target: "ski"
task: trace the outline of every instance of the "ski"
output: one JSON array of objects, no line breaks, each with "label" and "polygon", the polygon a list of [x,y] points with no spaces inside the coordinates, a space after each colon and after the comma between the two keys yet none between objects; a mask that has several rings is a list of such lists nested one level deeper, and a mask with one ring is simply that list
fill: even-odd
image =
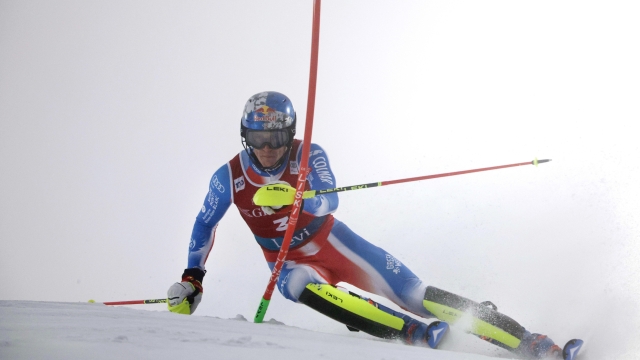
[{"label": "ski", "polygon": [[428,325],[427,330],[427,343],[432,349],[436,349],[444,337],[447,332],[449,328],[448,322],[440,321],[435,321]]},{"label": "ski", "polygon": [[577,339],[572,339],[566,343],[563,349],[562,355],[564,360],[574,360],[576,359],[578,354],[584,343],[583,340]]}]

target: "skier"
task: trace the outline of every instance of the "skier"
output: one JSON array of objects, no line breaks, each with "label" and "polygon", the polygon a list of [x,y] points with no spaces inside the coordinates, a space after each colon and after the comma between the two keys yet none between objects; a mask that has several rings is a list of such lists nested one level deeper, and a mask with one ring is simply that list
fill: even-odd
[{"label": "skier", "polygon": [[[304,200],[288,255],[277,283],[278,289],[286,299],[302,303],[347,325],[353,331],[360,330],[379,337],[400,339],[409,344],[435,347],[439,341],[435,329],[446,330],[446,321],[453,322],[466,314],[472,318],[469,331],[488,341],[528,358],[551,356],[562,358],[562,349],[546,336],[529,332],[513,320],[491,308],[425,284],[404,264],[388,252],[366,241],[333,216],[339,204],[337,193],[328,193]],[[194,224],[189,248],[188,263],[181,280],[168,289],[168,307],[170,311],[183,314],[193,314],[202,298],[206,259],[213,245],[216,228],[231,204],[235,204],[262,250],[269,267],[273,269],[287,225],[291,205],[280,207],[261,207],[252,203],[253,196],[259,188],[268,184],[285,183],[295,186],[300,168],[302,141],[294,139],[296,124],[296,114],[289,98],[278,92],[269,91],[255,94],[246,103],[241,121],[241,137],[244,150],[218,169],[211,178],[208,193]],[[307,189],[319,190],[337,187],[325,149],[316,144],[311,144],[309,160],[310,173],[307,178]],[[424,318],[437,317],[445,321],[432,323],[437,327],[431,327],[415,318],[335,287],[340,282],[348,283],[365,291],[385,297],[407,311]]]}]

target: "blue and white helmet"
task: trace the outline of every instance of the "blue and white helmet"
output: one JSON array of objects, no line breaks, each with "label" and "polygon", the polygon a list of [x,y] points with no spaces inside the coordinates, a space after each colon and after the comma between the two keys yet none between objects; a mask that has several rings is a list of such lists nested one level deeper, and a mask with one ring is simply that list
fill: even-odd
[{"label": "blue and white helmet", "polygon": [[245,105],[241,123],[242,129],[267,130],[295,128],[296,115],[292,104],[289,98],[283,94],[272,91],[257,93],[249,99]]},{"label": "blue and white helmet", "polygon": [[[271,91],[266,91],[254,95],[246,102],[241,121],[241,135],[243,145],[256,166],[261,169],[267,171],[275,169],[280,166],[289,153],[295,133],[296,123],[296,114],[289,98],[282,93]],[[273,149],[287,146],[287,150],[279,161],[273,166],[267,169],[262,166],[255,155],[252,149],[261,149],[265,146],[269,146]]]}]

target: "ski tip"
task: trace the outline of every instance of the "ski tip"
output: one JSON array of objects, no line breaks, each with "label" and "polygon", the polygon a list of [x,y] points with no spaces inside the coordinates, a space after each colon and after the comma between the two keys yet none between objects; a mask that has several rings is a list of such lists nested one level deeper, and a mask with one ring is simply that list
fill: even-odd
[{"label": "ski tip", "polygon": [[435,321],[428,325],[427,330],[427,343],[432,349],[436,349],[444,337],[447,332],[449,328],[448,322],[440,321]]},{"label": "ski tip", "polygon": [[577,356],[584,343],[584,341],[579,339],[572,339],[566,343],[563,349],[563,359],[566,360],[572,360],[576,359]]}]

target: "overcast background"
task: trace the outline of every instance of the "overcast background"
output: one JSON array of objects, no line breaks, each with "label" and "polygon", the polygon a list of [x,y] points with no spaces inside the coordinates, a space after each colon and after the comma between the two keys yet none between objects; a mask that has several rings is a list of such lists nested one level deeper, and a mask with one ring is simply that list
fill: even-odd
[{"label": "overcast background", "polygon": [[[640,214],[638,122],[640,118],[640,7],[635,1],[324,1],[322,7],[319,66],[313,139],[326,149],[340,186],[551,158],[551,163],[344,193],[336,216],[362,236],[398,257],[427,283],[479,301],[490,300],[529,329],[547,334],[561,343],[572,337],[590,338],[593,356],[633,345],[613,343],[640,331]],[[297,111],[301,139],[307,104],[312,11],[312,1],[0,1],[0,300],[107,301],[163,297],[186,265],[190,232],[213,172],[240,151],[239,122],[245,101],[258,91],[275,90],[289,95]],[[204,284],[205,295],[196,315],[252,318],[270,276],[260,249],[233,206],[219,225]],[[291,325],[340,334],[344,327],[276,294],[267,315]]]}]

